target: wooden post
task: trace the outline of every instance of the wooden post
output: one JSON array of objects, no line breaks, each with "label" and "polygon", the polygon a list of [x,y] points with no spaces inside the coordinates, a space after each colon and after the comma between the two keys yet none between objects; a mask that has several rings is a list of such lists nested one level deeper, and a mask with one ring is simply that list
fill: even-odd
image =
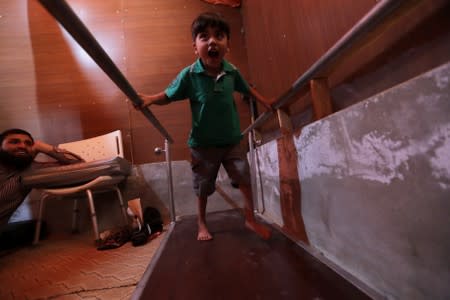
[{"label": "wooden post", "polygon": [[294,137],[291,133],[290,135],[285,135],[277,140],[279,167],[280,193],[280,199],[281,211],[284,225],[283,230],[297,240],[309,244],[301,211],[301,188],[298,170],[298,153],[294,141]]},{"label": "wooden post", "polygon": [[292,123],[289,116],[285,111],[281,109],[277,109],[277,113],[278,119],[279,124],[281,133],[285,135],[287,134],[291,134],[293,132],[293,128]]},{"label": "wooden post", "polygon": [[283,109],[279,108],[277,114],[279,124],[282,135],[277,141],[279,169],[280,191],[280,202],[281,210],[284,226],[283,231],[299,241],[309,244],[301,212],[301,190],[297,167],[298,155],[294,142],[293,129],[293,125],[289,115]]},{"label": "wooden post", "polygon": [[327,78],[317,78],[310,81],[310,86],[312,101],[313,108],[315,120],[321,119],[333,113],[329,86],[328,85]]}]

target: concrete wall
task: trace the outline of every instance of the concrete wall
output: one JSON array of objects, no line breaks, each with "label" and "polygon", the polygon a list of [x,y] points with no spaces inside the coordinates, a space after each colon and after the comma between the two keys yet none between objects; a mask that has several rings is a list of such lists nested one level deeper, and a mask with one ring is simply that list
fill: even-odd
[{"label": "concrete wall", "polygon": [[[325,258],[351,274],[388,299],[449,299],[450,295],[450,70],[450,62],[422,75],[303,128],[302,133],[295,141],[299,157],[298,167],[302,190],[302,213],[312,251],[321,251]],[[258,148],[259,175],[258,182],[262,182],[265,214],[278,223],[280,222],[276,140]]]}]

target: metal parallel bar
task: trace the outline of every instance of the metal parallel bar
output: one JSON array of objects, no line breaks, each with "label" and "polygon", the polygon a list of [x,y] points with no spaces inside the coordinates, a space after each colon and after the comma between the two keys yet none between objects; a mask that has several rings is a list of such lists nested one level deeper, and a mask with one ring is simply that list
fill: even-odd
[{"label": "metal parallel bar", "polygon": [[[252,198],[254,210],[256,212],[258,212],[257,194],[256,175],[257,177],[256,170],[255,147],[254,142],[255,144],[255,134],[253,130],[250,135],[249,133],[248,140],[249,144],[250,166],[251,187],[252,191]],[[250,113],[252,121],[254,121],[254,117],[257,115],[255,101],[253,98],[249,97],[248,99],[249,101]]]},{"label": "metal parallel bar", "polygon": [[176,222],[175,206],[173,194],[173,184],[172,167],[172,163],[170,151],[170,146],[169,142],[165,139],[165,154],[167,166],[168,182],[169,203],[169,207],[170,213],[171,222]]},{"label": "metal parallel bar", "polygon": [[[394,12],[405,0],[382,0],[354,26],[340,39],[320,58],[303,74],[293,83],[291,87],[278,98],[272,106],[275,110],[280,108],[311,80],[327,67],[328,67],[334,62],[360,38],[369,32],[388,16]],[[260,115],[256,121],[243,131],[243,135],[260,126],[268,120],[275,111],[267,111]]]},{"label": "metal parallel bar", "polygon": [[[140,106],[142,101],[137,93],[109,56],[70,7],[64,0],[38,0],[45,8],[67,31],[88,54],[106,74],[136,106]],[[142,108],[141,111],[144,115],[163,136],[172,144],[173,140],[166,130],[148,108]]]},{"label": "metal parallel bar", "polygon": [[253,123],[242,132],[242,135],[246,135],[249,132],[253,130],[265,122],[271,117],[274,112],[275,111],[266,111],[259,115],[258,117]]}]

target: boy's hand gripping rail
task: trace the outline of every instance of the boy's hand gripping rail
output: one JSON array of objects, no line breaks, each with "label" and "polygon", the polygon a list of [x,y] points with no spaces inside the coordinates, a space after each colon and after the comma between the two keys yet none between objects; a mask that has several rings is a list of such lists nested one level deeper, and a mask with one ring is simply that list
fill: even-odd
[{"label": "boy's hand gripping rail", "polygon": [[[38,0],[56,20],[62,25],[97,64],[134,104],[135,106],[140,107],[142,103],[142,101],[134,89],[101,46],[69,6],[64,0]],[[141,108],[140,110],[145,116],[164,137],[172,144],[173,140],[165,129],[148,108]]]},{"label": "boy's hand gripping rail", "polygon": [[337,60],[339,56],[345,53],[355,42],[373,29],[388,16],[392,14],[397,8],[409,1],[403,0],[382,0],[370,11],[353,27],[340,39],[319,59],[302,75],[294,82],[290,89],[289,89],[272,104],[273,110],[264,112],[247,128],[241,133],[244,135],[255,128],[260,126],[269,119],[273,112],[281,107],[297,93],[301,89],[306,86],[310,80],[314,79],[318,74]]}]

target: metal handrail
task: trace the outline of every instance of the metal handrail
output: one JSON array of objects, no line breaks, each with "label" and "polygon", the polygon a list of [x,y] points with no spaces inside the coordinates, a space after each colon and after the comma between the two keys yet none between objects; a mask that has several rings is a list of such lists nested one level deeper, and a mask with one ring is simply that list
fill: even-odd
[{"label": "metal handrail", "polygon": [[169,210],[171,223],[176,221],[175,205],[174,198],[173,180],[172,171],[172,162],[169,142],[165,139],[165,145],[163,150],[161,147],[157,147],[153,150],[155,154],[160,155],[163,151],[165,154],[166,163],[167,169],[168,185],[169,205]]},{"label": "metal handrail", "polygon": [[[109,56],[86,27],[67,3],[63,0],[38,0],[43,6],[67,31],[87,53],[127,97],[138,107],[142,104],[142,100],[134,89]],[[143,114],[164,137],[168,142],[173,143],[173,140],[167,131],[149,109],[146,107],[140,109]]]},{"label": "metal handrail", "polygon": [[327,67],[328,67],[349,49],[359,39],[374,28],[382,21],[391,14],[405,2],[410,0],[382,0],[375,5],[368,13],[339,40],[320,58],[304,73],[295,81],[289,89],[280,96],[277,99],[272,106],[273,110],[267,111],[263,113],[248,127],[242,132],[243,135],[260,126],[268,120],[276,110],[286,104],[298,91],[304,87],[322,71]]}]

